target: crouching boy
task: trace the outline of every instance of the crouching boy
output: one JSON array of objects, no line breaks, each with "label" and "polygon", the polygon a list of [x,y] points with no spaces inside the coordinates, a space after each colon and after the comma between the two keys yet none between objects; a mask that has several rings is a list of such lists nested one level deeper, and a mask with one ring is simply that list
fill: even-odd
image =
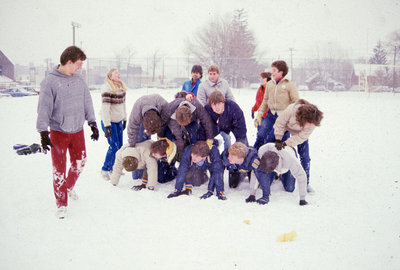
[{"label": "crouching boy", "polygon": [[[266,198],[269,202],[270,186],[276,174],[280,176],[284,189],[289,192],[293,192],[295,188],[295,181],[298,180],[300,200],[299,202],[300,206],[309,204],[305,199],[307,192],[307,176],[298,158],[295,150],[291,147],[287,147],[281,150],[277,150],[274,143],[269,143],[261,146],[258,153],[260,160],[261,158],[260,166],[263,171],[267,173],[267,178],[262,178],[258,179],[263,193],[263,198]],[[248,199],[253,196],[255,200],[255,193],[252,193]]]},{"label": "crouching boy", "polygon": [[117,151],[115,163],[113,167],[113,171],[110,180],[113,185],[118,185],[121,174],[124,167],[127,172],[132,172],[136,170],[144,170],[142,184],[138,186],[134,186],[133,189],[138,190],[143,189],[141,188],[146,187],[151,190],[154,190],[154,188],[157,183],[158,172],[157,165],[157,161],[151,154],[150,147],[154,141],[148,140],[147,141],[136,143],[135,147],[131,147],[127,144],[123,145],[120,150]]},{"label": "crouching boy", "polygon": [[[218,149],[215,145],[210,149],[205,141],[199,141],[193,145],[190,145],[185,148],[182,155],[181,162],[178,169],[178,174],[176,180],[175,188],[174,192],[168,195],[168,198],[176,197],[184,194],[189,195],[192,193],[192,185],[199,186],[207,181],[208,177],[205,170],[210,170],[210,180],[208,186],[208,192],[201,197],[201,199],[206,199],[213,195],[214,187],[216,190],[218,199],[225,200],[223,181],[223,167]],[[185,181],[186,183],[186,189],[182,191]]]}]

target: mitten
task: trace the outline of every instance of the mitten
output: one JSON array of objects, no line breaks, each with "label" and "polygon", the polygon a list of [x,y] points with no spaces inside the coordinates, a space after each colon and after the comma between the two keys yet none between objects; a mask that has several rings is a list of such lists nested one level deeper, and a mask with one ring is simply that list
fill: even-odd
[{"label": "mitten", "polygon": [[245,200],[246,203],[255,202],[256,201],[255,196],[256,195],[251,195],[246,199]]},{"label": "mitten", "polygon": [[167,196],[167,198],[172,198],[182,195],[181,191],[175,190],[175,191]]},{"label": "mitten", "polygon": [[206,199],[212,196],[213,194],[213,192],[209,191],[208,192],[204,194],[199,198],[202,199]]},{"label": "mitten", "polygon": [[146,185],[144,184],[140,184],[142,185],[137,185],[132,187],[133,190],[138,191],[139,191],[146,188]]},{"label": "mitten", "polygon": [[257,116],[254,122],[254,126],[257,128],[260,124],[261,126],[262,115],[259,111],[257,115]]},{"label": "mitten", "polygon": [[53,145],[49,137],[49,132],[47,131],[42,131],[41,133],[40,131],[41,139],[41,143],[43,150],[43,151],[46,155],[48,149],[49,151],[51,146],[52,148],[53,146]]},{"label": "mitten", "polygon": [[105,129],[105,136],[106,138],[110,138],[112,135],[112,133],[111,126],[106,126]]},{"label": "mitten", "polygon": [[99,137],[99,133],[96,122],[91,122],[87,125],[89,125],[92,131],[91,139],[95,141],[97,141]]}]

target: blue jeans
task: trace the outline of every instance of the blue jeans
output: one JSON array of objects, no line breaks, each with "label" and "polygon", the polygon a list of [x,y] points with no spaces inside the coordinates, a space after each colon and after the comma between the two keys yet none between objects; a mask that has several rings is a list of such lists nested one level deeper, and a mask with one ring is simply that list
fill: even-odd
[{"label": "blue jeans", "polygon": [[273,126],[274,122],[270,121],[268,121],[267,116],[266,118],[262,118],[261,123],[257,128],[257,135],[256,140],[253,147],[257,149],[258,150],[261,146],[265,144],[266,138]]},{"label": "blue jeans", "polygon": [[[115,156],[116,152],[120,149],[123,143],[123,126],[122,121],[121,121],[117,123],[111,122],[111,133],[112,131],[111,137],[107,138],[107,139],[109,146],[106,156],[105,161],[103,165],[102,170],[107,171],[112,171],[115,160]],[[101,121],[101,126],[103,130],[104,131],[105,131],[105,127],[103,121]]]}]

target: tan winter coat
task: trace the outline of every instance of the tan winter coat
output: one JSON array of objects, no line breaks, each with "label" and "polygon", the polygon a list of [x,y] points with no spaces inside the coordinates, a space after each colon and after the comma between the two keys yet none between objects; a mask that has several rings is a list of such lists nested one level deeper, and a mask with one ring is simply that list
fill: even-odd
[{"label": "tan winter coat", "polygon": [[135,147],[131,147],[127,144],[123,145],[120,150],[117,151],[114,165],[113,170],[111,177],[111,183],[115,185],[119,183],[119,180],[122,173],[123,168],[122,164],[123,158],[127,156],[132,156],[138,159],[138,165],[137,169],[146,169],[148,177],[147,187],[153,187],[157,184],[158,174],[158,169],[157,160],[151,155],[150,146],[155,141],[147,140],[136,144]]},{"label": "tan winter coat", "polygon": [[315,126],[313,125],[301,127],[296,119],[296,113],[298,109],[302,105],[297,102],[289,105],[284,111],[282,111],[279,115],[273,127],[274,129],[275,138],[278,140],[281,140],[283,136],[285,131],[290,131],[291,137],[285,142],[289,146],[294,147],[302,143],[307,140],[315,128]]},{"label": "tan winter coat", "polygon": [[265,91],[264,98],[257,112],[264,114],[269,107],[272,113],[278,112],[278,116],[281,111],[286,109],[288,105],[296,102],[299,98],[299,94],[296,85],[285,77],[277,84],[273,79],[269,81],[266,85],[266,89]]}]

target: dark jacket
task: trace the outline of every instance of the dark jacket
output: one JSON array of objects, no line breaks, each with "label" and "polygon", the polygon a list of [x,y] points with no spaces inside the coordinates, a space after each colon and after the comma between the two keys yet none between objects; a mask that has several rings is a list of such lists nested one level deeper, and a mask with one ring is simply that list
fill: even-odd
[{"label": "dark jacket", "polygon": [[175,119],[175,110],[179,107],[185,104],[189,104],[192,112],[192,116],[191,121],[192,122],[199,120],[201,124],[205,130],[206,139],[213,139],[213,124],[212,120],[207,112],[201,104],[197,99],[193,99],[193,100],[189,102],[184,98],[177,98],[168,104],[168,109],[170,117],[170,120],[168,125],[171,131],[175,137],[177,146],[180,149],[183,145],[183,134],[182,129],[178,123]]},{"label": "dark jacket", "polygon": [[137,142],[139,135],[139,128],[143,121],[143,117],[146,112],[150,110],[154,110],[160,115],[162,124],[160,132],[158,133],[158,137],[164,137],[165,128],[168,124],[169,118],[168,102],[164,98],[157,94],[147,95],[141,97],[137,99],[133,107],[129,118],[128,129],[127,129],[129,145],[133,148]]},{"label": "dark jacket", "polygon": [[224,132],[228,134],[232,131],[237,141],[245,142],[246,136],[247,129],[246,128],[246,124],[243,112],[237,103],[231,100],[225,100],[225,107],[224,112],[220,115],[214,112],[209,104],[206,105],[205,108],[208,112],[213,120],[214,124],[218,126],[219,130]]},{"label": "dark jacket", "polygon": [[192,166],[200,170],[210,170],[210,178],[208,186],[208,190],[213,191],[215,186],[217,192],[224,191],[223,175],[224,167],[217,147],[213,146],[208,157],[205,159],[204,163],[200,166],[197,164],[192,162],[191,156],[191,152],[193,145],[189,145],[184,149],[179,167],[177,176],[176,181],[175,189],[181,191],[185,182],[187,174]]}]

